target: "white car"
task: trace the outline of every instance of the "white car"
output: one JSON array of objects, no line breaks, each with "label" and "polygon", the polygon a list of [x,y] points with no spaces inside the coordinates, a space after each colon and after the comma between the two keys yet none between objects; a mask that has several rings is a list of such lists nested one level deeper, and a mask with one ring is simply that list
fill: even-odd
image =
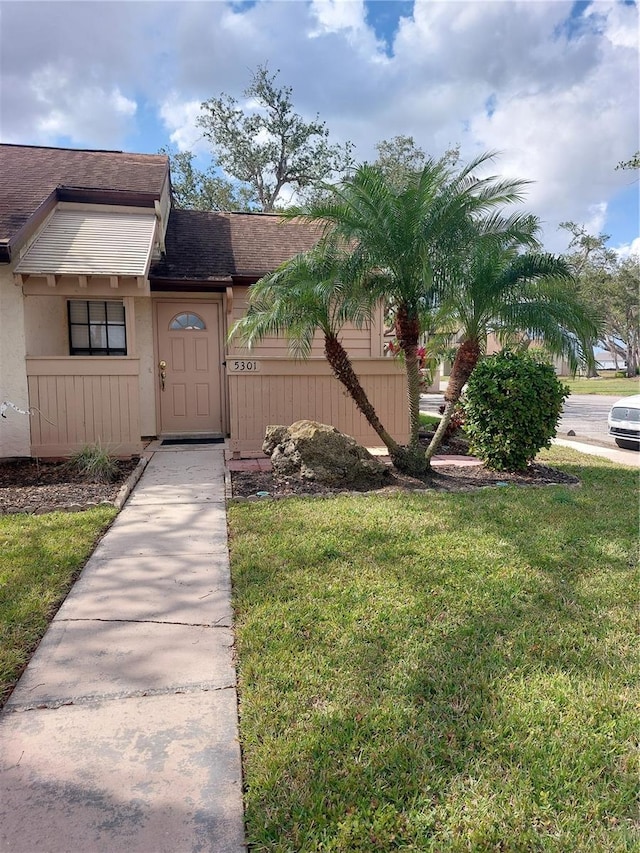
[{"label": "white car", "polygon": [[640,395],[634,395],[617,400],[608,415],[609,434],[614,437],[615,442],[620,448],[640,451]]}]

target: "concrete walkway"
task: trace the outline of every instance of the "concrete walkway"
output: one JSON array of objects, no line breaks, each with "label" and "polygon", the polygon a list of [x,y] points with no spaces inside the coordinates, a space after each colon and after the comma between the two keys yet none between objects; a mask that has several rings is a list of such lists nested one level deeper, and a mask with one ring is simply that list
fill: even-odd
[{"label": "concrete walkway", "polygon": [[619,449],[615,447],[606,447],[596,444],[556,438],[552,440],[554,444],[570,448],[585,454],[598,456],[618,464],[626,465],[632,467],[640,467],[640,453],[634,451]]},{"label": "concrete walkway", "polygon": [[240,853],[244,850],[241,767],[238,733],[225,507],[223,448],[161,449],[155,452],[130,499],[96,549],[53,622],[0,717],[0,850],[15,853],[134,853],[185,853],[189,852]]}]

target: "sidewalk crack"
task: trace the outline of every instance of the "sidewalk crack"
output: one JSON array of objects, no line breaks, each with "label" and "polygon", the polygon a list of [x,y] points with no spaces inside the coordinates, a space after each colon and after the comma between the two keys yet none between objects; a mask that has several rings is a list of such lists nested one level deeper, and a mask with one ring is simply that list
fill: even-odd
[{"label": "sidewalk crack", "polygon": [[57,699],[42,700],[38,702],[23,702],[7,703],[2,711],[7,714],[41,710],[58,710],[62,708],[73,706],[84,706],[122,700],[150,697],[157,697],[173,695],[185,695],[212,692],[236,691],[236,682],[217,685],[206,682],[202,682],[191,685],[180,685],[164,688],[154,688],[143,690],[136,690],[113,692],[101,694],[89,694],[82,696],[68,697]]},{"label": "sidewalk crack", "polygon": [[230,628],[232,625],[222,624],[229,617],[222,617],[212,622],[193,622],[177,621],[154,619],[119,619],[93,618],[74,618],[60,617],[54,621],[71,623],[80,622],[122,623],[127,624],[149,624],[172,625],[178,625],[187,627]]}]

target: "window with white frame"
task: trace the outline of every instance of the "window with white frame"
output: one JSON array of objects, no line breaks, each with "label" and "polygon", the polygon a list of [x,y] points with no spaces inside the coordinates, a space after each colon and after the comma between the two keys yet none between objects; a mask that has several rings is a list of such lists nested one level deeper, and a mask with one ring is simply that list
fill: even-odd
[{"label": "window with white frame", "polygon": [[127,355],[125,314],[123,301],[107,300],[69,300],[68,305],[68,314],[70,349],[71,355],[95,356],[93,355]]}]

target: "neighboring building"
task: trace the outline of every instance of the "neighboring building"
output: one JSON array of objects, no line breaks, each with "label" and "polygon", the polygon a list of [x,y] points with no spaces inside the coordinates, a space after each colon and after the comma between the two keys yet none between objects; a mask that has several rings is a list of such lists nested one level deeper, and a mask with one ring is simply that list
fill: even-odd
[{"label": "neighboring building", "polygon": [[[308,362],[293,361],[283,339],[267,339],[250,353],[226,342],[230,327],[245,312],[248,288],[263,275],[317,241],[317,231],[302,223],[284,222],[276,215],[185,211],[172,209],[168,158],[159,155],[0,145],[0,400],[32,413],[29,417],[8,408],[0,424],[0,456],[64,456],[95,442],[120,456],[139,452],[149,437],[226,436],[234,453],[259,452],[266,425],[310,418],[332,424],[367,445],[380,443],[339,383],[332,376],[319,339]],[[382,315],[367,330],[345,329],[342,339],[383,422],[398,441],[407,440],[406,387],[402,367],[384,355]]]},{"label": "neighboring building", "polygon": [[619,359],[617,364],[610,352],[606,350],[595,350],[594,353],[598,370],[625,370],[626,366],[626,361]]}]

